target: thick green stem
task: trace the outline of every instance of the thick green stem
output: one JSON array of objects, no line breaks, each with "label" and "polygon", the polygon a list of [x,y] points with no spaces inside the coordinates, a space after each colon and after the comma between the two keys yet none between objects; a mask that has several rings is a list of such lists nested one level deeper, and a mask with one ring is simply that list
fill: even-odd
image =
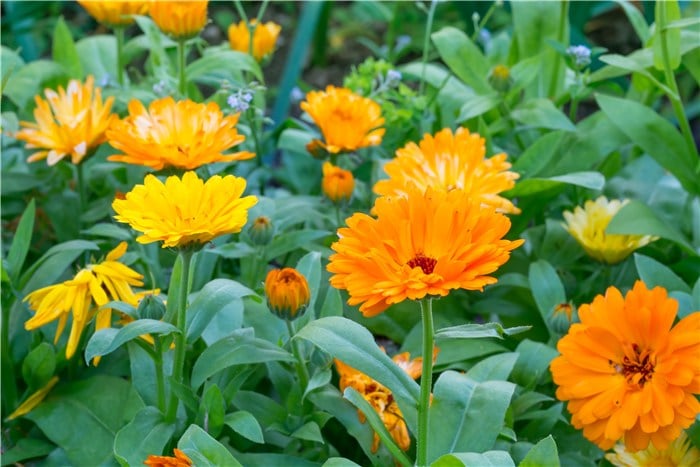
[{"label": "thick green stem", "polygon": [[[188,289],[188,279],[190,271],[190,266],[193,252],[183,249],[179,253],[182,263],[182,267],[177,300],[177,305],[176,326],[180,332],[175,335],[175,354],[174,358],[172,378],[175,383],[183,383],[184,364],[186,347],[186,316]],[[172,387],[166,418],[166,422],[174,422],[176,417],[179,400]]]},{"label": "thick green stem", "polygon": [[124,59],[123,55],[124,39],[124,26],[119,26],[114,29],[116,37],[117,45],[117,80],[120,87],[124,85]]},{"label": "thick green stem", "polygon": [[423,359],[418,412],[418,428],[416,465],[420,467],[428,465],[427,457],[429,422],[429,411],[432,382],[433,350],[434,331],[433,327],[432,306],[432,298],[425,298],[420,301],[423,329],[423,350],[422,355]]},{"label": "thick green stem", "polygon": [[336,229],[340,228],[342,225],[342,223],[340,211],[340,207],[338,203],[334,203],[336,219]]},{"label": "thick green stem", "polygon": [[166,410],[166,399],[163,366],[163,348],[160,336],[154,335],[155,349],[155,354],[154,359],[156,378],[157,402],[159,410],[164,414]]},{"label": "thick green stem", "polygon": [[430,37],[432,29],[435,11],[437,6],[437,0],[432,0],[430,6],[428,13],[428,17],[426,25],[423,47],[423,54],[421,62],[422,66],[421,73],[421,78],[418,95],[423,97],[425,89],[426,81],[425,79],[430,41]]},{"label": "thick green stem", "polygon": [[302,358],[300,350],[298,346],[298,342],[294,340],[295,331],[293,323],[289,320],[285,320],[289,334],[290,344],[295,360],[295,365],[297,373],[303,393],[308,386],[309,376],[308,370],[304,361]]},{"label": "thick green stem", "polygon": [[[561,3],[561,10],[559,26],[557,36],[557,41],[567,47],[568,43],[568,39],[566,36],[569,8],[569,4],[568,0],[563,0]],[[560,79],[559,77],[561,65],[563,61],[563,57],[558,56],[554,62],[554,69],[551,75],[551,81],[548,95],[551,99],[555,99]]]},{"label": "thick green stem", "polygon": [[179,83],[179,92],[182,98],[186,98],[187,96],[186,66],[186,40],[182,39],[178,41],[178,61]]}]

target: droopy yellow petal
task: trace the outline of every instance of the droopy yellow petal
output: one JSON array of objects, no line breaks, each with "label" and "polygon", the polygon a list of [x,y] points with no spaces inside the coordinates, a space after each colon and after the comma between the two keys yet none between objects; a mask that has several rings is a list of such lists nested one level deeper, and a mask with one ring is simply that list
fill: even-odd
[{"label": "droopy yellow petal", "polygon": [[59,380],[58,376],[53,376],[46,385],[31,395],[14,411],[6,419],[11,420],[24,415],[28,413],[39,405],[57,383]]}]

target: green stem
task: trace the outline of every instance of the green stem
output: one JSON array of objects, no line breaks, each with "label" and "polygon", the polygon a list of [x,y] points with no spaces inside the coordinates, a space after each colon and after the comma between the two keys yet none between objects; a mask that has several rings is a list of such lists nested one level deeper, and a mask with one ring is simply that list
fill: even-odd
[{"label": "green stem", "polygon": [[295,332],[294,326],[292,322],[288,320],[285,320],[289,332],[290,344],[295,360],[295,366],[302,390],[302,394],[307,389],[309,378],[309,373],[304,361],[301,356],[301,353],[298,346],[298,342],[293,339]]},{"label": "green stem", "polygon": [[490,18],[497,7],[497,3],[493,2],[483,18],[480,20],[477,28],[475,28],[474,32],[471,38],[473,42],[477,41],[480,30],[484,27]]},{"label": "green stem", "polygon": [[[79,202],[79,220],[85,212],[87,208],[87,204],[86,183],[85,179],[83,163],[81,162],[76,165],[77,175],[77,179]],[[80,223],[82,229],[82,220]]]},{"label": "green stem", "polygon": [[163,348],[160,336],[154,334],[155,350],[154,362],[155,366],[156,380],[157,402],[159,410],[164,414],[166,410],[166,399],[163,366]]},{"label": "green stem", "polygon": [[428,465],[427,458],[429,419],[429,411],[432,381],[433,349],[434,331],[433,327],[432,306],[432,298],[425,298],[420,301],[423,330],[423,350],[422,355],[423,359],[418,412],[418,428],[416,465],[420,467]]},{"label": "green stem", "polygon": [[179,92],[182,98],[187,98],[186,65],[186,40],[182,39],[178,41],[178,60],[179,82]]},{"label": "green stem", "polygon": [[[192,256],[192,251],[181,249],[179,255],[182,262],[182,267],[177,300],[177,305],[176,326],[180,332],[175,335],[175,353],[173,367],[172,379],[177,383],[182,383],[183,378],[186,341],[186,314],[188,290],[188,281]],[[179,401],[172,387],[168,409],[165,419],[170,423],[175,421]]]},{"label": "green stem", "polygon": [[1,338],[0,346],[2,369],[1,373],[2,377],[2,400],[4,408],[4,413],[8,414],[16,408],[18,394],[14,369],[14,364],[11,355],[9,341],[9,323],[11,306],[3,306],[1,312],[2,318],[0,340]]},{"label": "green stem", "polygon": [[504,97],[502,101],[499,106],[499,110],[504,119],[505,118],[508,123],[516,142],[516,143],[521,151],[524,151],[526,146],[525,145],[517,130],[516,124],[511,116],[511,111]]},{"label": "green stem", "polygon": [[423,47],[423,53],[421,62],[422,66],[421,75],[421,79],[418,92],[419,96],[423,96],[424,94],[426,82],[425,78],[427,65],[430,40],[430,36],[432,29],[435,11],[437,6],[437,0],[431,0],[425,32]]},{"label": "green stem", "polygon": [[[563,0],[561,3],[561,10],[559,26],[557,37],[557,41],[564,44],[565,47],[568,42],[565,37],[566,31],[566,27],[568,20],[569,5],[568,0]],[[551,78],[550,87],[548,95],[552,99],[556,98],[556,94],[559,82],[560,66],[564,58],[557,55],[554,64],[554,69]]]},{"label": "green stem", "polygon": [[336,219],[336,230],[342,226],[340,210],[338,203],[334,203]]},{"label": "green stem", "polygon": [[117,81],[121,88],[124,84],[124,59],[123,54],[124,38],[125,38],[123,26],[119,26],[114,28],[115,33],[117,42]]}]

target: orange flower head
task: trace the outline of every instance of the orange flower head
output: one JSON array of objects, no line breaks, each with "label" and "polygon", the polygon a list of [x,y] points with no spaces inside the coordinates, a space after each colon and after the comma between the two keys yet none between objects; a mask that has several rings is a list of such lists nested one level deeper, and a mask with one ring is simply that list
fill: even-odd
[{"label": "orange flower head", "polygon": [[578,312],[581,322],[571,326],[568,333],[557,344],[560,355],[551,362],[551,370],[554,382],[558,385],[556,397],[567,402],[573,426],[583,430],[583,435],[604,450],[613,447],[617,441],[623,440],[627,451],[633,452],[646,449],[652,444],[658,450],[665,450],[680,435],[681,431],[691,425],[700,411],[700,404],[695,396],[700,390],[700,312],[691,313],[673,326],[679,302],[668,297],[666,289],[658,287],[649,290],[643,282],[637,281],[624,298],[617,288],[609,287],[604,295],[597,296],[592,303],[582,305]]},{"label": "orange flower head", "polygon": [[213,102],[207,104],[199,103],[189,100],[174,101],[173,97],[167,97],[151,102],[147,110],[140,101],[134,99],[128,105],[129,115],[122,120],[116,120],[106,133],[111,145],[124,153],[109,156],[107,160],[147,166],[154,170],[169,168],[192,170],[209,163],[238,161],[253,158],[255,154],[245,151],[224,155],[225,151],[243,142],[245,138],[236,129],[239,114],[224,116],[218,105]]},{"label": "orange flower head", "polygon": [[248,210],[258,202],[255,196],[241,196],[246,186],[246,179],[231,175],[223,176],[215,175],[205,181],[199,178],[195,172],[188,171],[182,177],[170,176],[164,183],[153,175],[147,175],[143,185],[137,185],[122,199],[115,199],[112,204],[117,222],[128,223],[133,229],[142,233],[135,241],[144,244],[159,241],[163,242],[162,247],[199,247],[221,235],[241,232],[247,221]]},{"label": "orange flower head", "polygon": [[134,22],[132,15],[143,15],[148,12],[149,2],[144,0],[118,0],[114,1],[104,0],[78,0],[78,2],[89,14],[99,22],[112,27],[118,27],[128,25]]},{"label": "orange flower head", "polygon": [[419,190],[413,186],[406,188],[406,196],[389,196],[378,198],[373,209],[377,218],[361,213],[356,213],[346,221],[349,227],[338,229],[339,241],[330,246],[336,253],[330,256],[327,268],[333,275],[330,280],[332,286],[349,291],[349,305],[361,304],[360,311],[367,317],[375,316],[391,305],[407,299],[417,300],[429,295],[445,296],[453,289],[483,290],[484,285],[495,283],[496,278],[489,276],[510,258],[510,251],[522,244],[523,240],[510,241],[502,238],[510,229],[510,220],[492,207],[482,207],[481,200],[471,197],[463,190]]},{"label": "orange flower head", "polygon": [[[258,23],[256,19],[252,19],[250,23],[252,28],[254,25],[252,54],[256,61],[261,61],[274,51],[279,34],[281,30],[281,26],[273,22],[262,23]],[[238,23],[230,25],[228,32],[229,42],[232,49],[246,54],[250,53],[250,32],[246,23],[242,21]]]},{"label": "orange flower head", "polygon": [[302,315],[309,303],[310,299],[310,293],[307,280],[303,275],[293,268],[278,269],[270,270],[265,281],[265,291],[269,309],[280,318],[291,321]]},{"label": "orange flower head", "polygon": [[188,467],[192,466],[192,461],[184,452],[177,448],[174,448],[174,457],[166,456],[149,455],[144,464],[151,467]]},{"label": "orange flower head", "polygon": [[340,202],[349,201],[353,193],[355,182],[352,172],[333,165],[329,162],[323,163],[323,174],[322,185],[323,193],[332,201],[337,203]]},{"label": "orange flower head", "polygon": [[380,144],[385,131],[382,127],[385,121],[381,114],[381,108],[378,103],[368,98],[363,97],[346,88],[337,88],[333,86],[328,86],[325,91],[313,91],[308,93],[305,101],[301,103],[301,107],[315,122],[321,130],[324,141],[318,141],[317,145],[330,153],[335,154],[343,152],[351,152],[361,148]]},{"label": "orange flower head", "polygon": [[23,121],[19,123],[24,128],[17,132],[15,137],[26,142],[26,147],[30,149],[41,149],[28,158],[29,162],[46,159],[49,166],[54,165],[69,155],[72,163],[78,164],[96,148],[106,140],[105,131],[117,116],[110,112],[114,98],[109,96],[103,104],[100,87],[94,88],[94,78],[89,75],[84,84],[77,80],[71,80],[65,90],[60,85],[57,92],[50,89],[44,89],[45,100],[39,96],[35,96],[36,107],[34,111],[35,123]]},{"label": "orange flower head", "polygon": [[501,212],[517,214],[521,211],[509,200],[498,194],[514,187],[518,174],[507,170],[512,166],[506,160],[506,153],[501,153],[489,158],[485,157],[485,142],[483,138],[465,128],[460,128],[454,133],[447,127],[432,136],[428,134],[417,144],[411,142],[396,151],[396,158],[385,164],[384,169],[390,178],[375,183],[374,190],[378,195],[404,195],[406,185],[413,184],[422,190],[431,187],[449,190],[457,188],[467,191],[474,197],[479,198],[484,205],[492,206]]},{"label": "orange flower head", "polygon": [[178,1],[152,0],[149,10],[149,14],[161,31],[176,40],[185,40],[197,36],[207,23],[207,10],[208,0]]}]

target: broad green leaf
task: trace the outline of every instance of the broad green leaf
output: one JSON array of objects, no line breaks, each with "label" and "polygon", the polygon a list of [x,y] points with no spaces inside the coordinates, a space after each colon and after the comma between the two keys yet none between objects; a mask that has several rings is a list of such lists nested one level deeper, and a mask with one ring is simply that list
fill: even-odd
[{"label": "broad green leaf", "polygon": [[117,71],[116,48],[116,37],[112,35],[96,35],[83,38],[76,43],[76,47],[81,64],[85,74],[94,76],[96,83],[108,77],[113,81],[116,81]]},{"label": "broad green leaf", "polygon": [[519,355],[518,360],[511,374],[511,380],[521,386],[526,388],[530,388],[551,379],[549,368],[551,360],[557,356],[558,352],[553,348],[541,343],[525,339],[517,346],[516,351]]},{"label": "broad green leaf", "polygon": [[483,114],[499,105],[501,101],[501,97],[496,93],[489,93],[491,94],[480,95],[476,95],[469,99],[463,103],[459,114],[456,120],[457,123],[460,123]]},{"label": "broad green leaf", "polygon": [[[62,448],[73,466],[102,465],[113,461],[113,447],[116,434],[126,423],[132,420],[143,405],[128,381],[118,377],[100,375],[70,383],[56,386],[43,402],[36,408],[25,416],[34,422],[49,439]],[[70,429],[65,428],[69,420]]]},{"label": "broad green leaf", "polygon": [[668,24],[681,19],[681,15],[679,5],[677,0],[669,0],[655,3],[655,14],[656,26],[653,37],[652,46],[654,63],[654,67],[658,70],[664,70],[664,48],[663,44],[665,41],[665,51],[671,70],[675,70],[679,67],[681,59],[680,42],[681,44],[681,31],[676,28],[666,28]]},{"label": "broad green leaf", "polygon": [[9,275],[12,283],[15,284],[19,277],[31,243],[34,225],[35,215],[36,210],[34,197],[29,204],[23,213],[21,217],[14,235],[12,241],[7,257],[7,267],[9,271]]},{"label": "broad green leaf", "polygon": [[215,254],[227,258],[235,259],[248,257],[257,254],[257,250],[248,244],[240,242],[226,244],[212,249],[203,250],[204,253]]},{"label": "broad green leaf", "polygon": [[329,235],[330,231],[305,229],[284,233],[276,236],[271,243],[267,247],[265,251],[265,256],[266,260],[270,261],[280,256],[299,248],[309,249],[313,241],[323,238]]},{"label": "broad green leaf", "polygon": [[454,74],[478,94],[490,94],[493,90],[487,81],[486,76],[490,68],[488,62],[476,44],[463,32],[453,27],[448,26],[432,34],[431,38],[442,59]]},{"label": "broad green leaf", "polygon": [[232,50],[226,50],[218,49],[204,54],[204,56],[187,65],[186,71],[188,79],[197,82],[208,84],[214,83],[218,85],[222,80],[226,80],[241,83],[243,82],[242,72],[245,71],[249,72],[260,82],[264,81],[260,67],[253,57],[245,53]]},{"label": "broad green leaf", "polygon": [[501,324],[493,322],[484,324],[468,324],[449,327],[438,330],[435,335],[436,339],[444,340],[445,339],[457,339],[496,338],[503,339],[504,337],[521,333],[530,329],[530,326],[521,326],[510,328],[503,328]]},{"label": "broad green leaf", "polygon": [[538,442],[528,453],[524,459],[520,463],[518,467],[559,467],[560,465],[556,443],[555,442],[551,435]]},{"label": "broad green leaf", "polygon": [[262,430],[257,420],[250,412],[244,410],[240,410],[235,412],[227,414],[224,419],[224,423],[240,435],[256,443],[260,444],[264,443],[264,439]]},{"label": "broad green leaf", "polygon": [[663,287],[669,291],[679,291],[691,294],[691,288],[677,275],[668,267],[649,257],[636,253],[634,253],[634,260],[639,276],[648,288],[659,286]]},{"label": "broad green leaf", "polygon": [[469,467],[473,466],[486,467],[515,467],[515,464],[507,451],[487,451],[482,453],[451,453],[443,455],[430,465],[433,467]]},{"label": "broad green leaf", "polygon": [[642,149],[679,180],[685,189],[694,194],[700,194],[700,179],[695,171],[697,162],[690,153],[679,131],[669,122],[651,109],[639,103],[626,99],[596,94],[596,99],[601,109],[618,129],[627,135],[630,140]]},{"label": "broad green leaf", "polygon": [[126,466],[141,465],[149,455],[159,455],[170,440],[175,431],[175,425],[166,423],[163,415],[156,407],[147,406],[137,413],[135,417],[117,433],[114,442],[114,454],[121,465]]},{"label": "broad green leaf", "polygon": [[[513,165],[513,170],[529,178],[534,177],[553,165],[554,159],[560,157],[561,152],[559,148],[566,133],[562,131],[549,132],[535,140],[518,158]],[[522,182],[522,180],[517,182],[516,186]]]},{"label": "broad green leaf", "polygon": [[59,85],[64,85],[68,78],[65,68],[53,61],[47,60],[38,60],[27,64],[10,75],[3,89],[3,94],[15,103],[19,109],[25,109],[33,100],[35,95],[43,95],[45,88],[50,88],[55,89]]},{"label": "broad green leaf", "polygon": [[531,99],[517,109],[513,110],[511,114],[514,119],[524,125],[539,128],[543,128],[555,130],[574,131],[577,129],[566,115],[560,110],[556,108],[552,102],[548,99]]},{"label": "broad green leaf", "polygon": [[53,60],[57,63],[61,64],[66,70],[71,78],[83,79],[83,70],[78,52],[74,41],[70,31],[63,18],[61,16],[57,21],[54,30],[52,52]]},{"label": "broad green leaf", "polygon": [[495,380],[506,380],[510,374],[518,358],[518,354],[514,352],[509,352],[495,355],[485,358],[472,367],[467,373],[467,377],[475,381],[481,382]]},{"label": "broad green leaf", "polygon": [[[321,253],[317,251],[311,251],[302,257],[298,262],[296,266],[297,271],[303,275],[306,278],[311,295],[308,307],[304,317],[308,320],[315,318],[315,304],[317,300],[321,284]],[[301,327],[301,325],[297,325],[297,329]]]},{"label": "broad green leaf", "polygon": [[207,432],[214,437],[218,437],[223,427],[224,421],[224,416],[226,403],[219,388],[215,383],[206,388],[199,404],[199,411],[197,415],[196,424],[207,427]]},{"label": "broad green leaf", "polygon": [[256,295],[254,291],[233,280],[225,279],[214,279],[206,284],[188,307],[187,318],[187,342],[191,343],[197,340],[216,314],[220,313],[237,322],[237,327],[241,326],[243,314],[231,313],[231,311],[242,311],[242,307],[236,307],[240,298],[252,295]]},{"label": "broad green leaf", "polygon": [[311,392],[330,383],[332,378],[332,373],[330,369],[324,369],[318,371],[311,377],[305,390],[303,394],[304,398]]},{"label": "broad green leaf", "polygon": [[128,324],[120,329],[110,328],[102,329],[94,333],[89,340],[85,350],[85,360],[88,364],[94,357],[107,355],[115,350],[124,344],[145,334],[151,334],[166,335],[172,333],[177,333],[180,331],[176,327],[169,323],[150,319],[139,319]]},{"label": "broad green leaf", "polygon": [[642,65],[639,61],[634,59],[634,56],[629,57],[616,54],[610,54],[599,57],[599,60],[612,66],[639,73],[651,81],[660,89],[669,95],[677,96],[672,90],[662,83]]},{"label": "broad green leaf", "polygon": [[332,287],[328,287],[325,299],[321,308],[319,317],[342,316],[343,312],[343,305],[341,296],[339,290]]},{"label": "broad green leaf", "polygon": [[620,210],[611,220],[606,229],[606,233],[611,234],[644,235],[653,235],[668,239],[676,243],[685,249],[690,253],[695,253],[693,247],[683,235],[670,224],[662,220],[645,204],[637,200],[632,200],[624,206]]},{"label": "broad green leaf", "polygon": [[207,378],[224,369],[232,366],[273,361],[294,361],[293,355],[283,349],[265,340],[254,337],[245,329],[215,343],[203,351],[195,363],[192,372],[191,384],[194,389],[202,385]]},{"label": "broad green leaf", "polygon": [[321,443],[325,442],[321,432],[320,428],[316,422],[311,421],[306,423],[291,433],[290,437],[304,440]]},{"label": "broad green leaf", "polygon": [[597,190],[602,189],[605,183],[605,179],[603,175],[597,172],[588,171],[584,172],[578,172],[545,178],[529,178],[518,181],[513,189],[504,192],[504,196],[511,198],[519,196],[531,196],[554,188],[561,187],[567,184],[579,186],[590,189]]},{"label": "broad green leaf", "polygon": [[19,70],[25,63],[21,56],[17,53],[4,45],[0,46],[0,52],[1,82],[0,89],[2,89],[4,95],[4,86],[11,75]]},{"label": "broad green leaf", "polygon": [[44,457],[56,448],[54,444],[40,439],[27,437],[18,439],[15,445],[2,453],[1,465],[3,466],[16,465],[23,461],[34,458]]},{"label": "broad green leaf", "polygon": [[415,429],[417,404],[419,393],[419,385],[412,379],[381,350],[368,330],[351,320],[340,317],[326,317],[311,322],[297,333],[295,338],[301,338],[309,341],[339,360],[376,380],[391,390],[399,405],[410,429]]},{"label": "broad green leaf", "polygon": [[81,230],[82,234],[116,239],[122,241],[129,241],[132,237],[131,233],[128,230],[111,223],[98,223],[87,229]]},{"label": "broad green leaf", "polygon": [[99,250],[98,246],[92,242],[81,240],[72,240],[52,247],[38,260],[22,274],[19,285],[25,295],[32,291],[51,284],[63,274],[66,269],[74,260],[87,251],[92,251]]},{"label": "broad green leaf", "polygon": [[31,350],[22,363],[22,376],[30,389],[37,390],[45,386],[54,374],[56,366],[56,355],[53,346],[46,342],[42,342],[38,346]]},{"label": "broad green leaf", "polygon": [[556,306],[563,303],[567,303],[565,291],[564,287],[556,271],[551,264],[543,260],[539,260],[530,264],[528,277],[533,297],[544,322],[546,323],[551,332],[551,324],[552,315]]},{"label": "broad green leaf", "polygon": [[199,426],[192,424],[187,429],[178,442],[178,448],[182,450],[193,462],[197,467],[216,467],[221,466],[240,467],[241,465],[228,450],[228,449],[211,436]]},{"label": "broad green leaf", "polygon": [[322,467],[360,467],[359,465],[349,459],[336,457],[331,457],[326,460],[322,465]]}]

